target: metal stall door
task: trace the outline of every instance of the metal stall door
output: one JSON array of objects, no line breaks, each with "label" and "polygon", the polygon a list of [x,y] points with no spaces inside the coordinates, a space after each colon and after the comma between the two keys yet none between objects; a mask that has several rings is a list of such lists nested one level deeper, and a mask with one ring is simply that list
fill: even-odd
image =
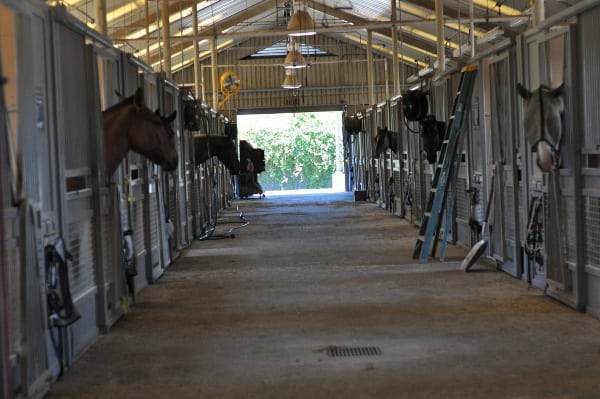
[{"label": "metal stall door", "polygon": [[552,31],[533,34],[524,38],[524,65],[528,66],[524,73],[524,85],[532,91],[544,84],[554,88],[565,83],[565,105],[563,129],[564,143],[560,151],[561,168],[544,174],[536,164],[536,156],[531,150],[531,144],[522,139],[522,145],[524,149],[526,185],[521,187],[519,197],[528,199],[523,203],[522,214],[526,216],[524,238],[526,277],[534,286],[545,289],[548,294],[567,303],[572,303],[572,273],[568,265],[575,265],[575,233],[576,223],[563,223],[574,220],[575,204],[573,188],[572,149],[567,148],[574,139],[573,135],[577,134],[572,127],[572,93],[573,87],[571,79],[572,61],[571,44],[573,27],[563,27]]},{"label": "metal stall door", "polygon": [[[151,248],[151,240],[146,229],[148,223],[147,188],[148,163],[144,157],[130,150],[121,167],[121,177],[117,183],[121,189],[120,202],[122,225],[123,231],[131,231],[134,255],[135,269],[131,278],[133,285],[131,294],[135,294],[147,286],[151,278],[152,263]],[[123,87],[124,95],[128,97],[134,94],[137,88],[143,88],[147,105],[158,107],[158,101],[148,102],[148,90],[153,91],[153,86],[147,87],[145,80],[146,75],[153,76],[152,69],[131,56],[123,54]],[[118,179],[119,171],[114,176]]]},{"label": "metal stall door", "polygon": [[[455,179],[450,179],[455,183],[449,189],[449,198],[446,204],[446,212],[449,212],[451,217],[445,216],[441,227],[443,231],[442,237],[445,236],[450,243],[456,243],[461,232],[461,228],[468,223],[468,212],[464,212],[465,206],[464,206],[466,191],[466,163],[461,163],[458,169],[454,169],[456,174]],[[449,116],[454,98],[452,90],[453,86],[453,77],[456,75],[460,78],[460,74],[456,74],[452,74],[431,84],[430,95],[430,113],[434,116],[437,121],[443,121],[446,125],[446,129],[450,121]],[[430,191],[435,170],[433,165],[426,162],[424,167],[426,171],[425,173],[426,189]],[[436,163],[439,157],[439,150],[436,154]]]},{"label": "metal stall door", "polygon": [[[21,378],[15,363],[17,358],[24,349],[20,344],[24,334],[22,327],[24,315],[21,311],[22,298],[25,293],[22,288],[22,276],[20,251],[19,212],[16,201],[17,191],[17,137],[14,133],[15,112],[18,112],[16,93],[17,67],[8,60],[16,60],[16,34],[14,25],[15,17],[12,11],[0,5],[0,17],[3,22],[3,39],[0,48],[0,76],[5,79],[0,86],[0,118],[4,123],[0,123],[0,199],[1,203],[0,234],[0,290],[4,293],[0,297],[0,372],[0,396],[9,398],[18,387],[14,387],[11,375]],[[38,333],[38,341],[43,342],[44,332],[43,327]],[[35,294],[41,299],[42,292],[38,289]],[[42,365],[46,363],[44,355]],[[5,86],[8,92],[5,96]],[[24,375],[26,382],[28,375]],[[45,355],[45,350],[40,354]],[[42,312],[38,309],[38,315]]]},{"label": "metal stall door", "polygon": [[[5,240],[4,219],[5,210],[12,208],[12,202],[10,186],[10,180],[9,169],[10,171],[8,136],[7,124],[3,122],[0,126],[0,148],[3,149],[0,158],[0,201],[2,213],[0,220],[0,291],[6,295],[0,296],[0,397],[7,398],[12,395],[13,385],[11,379],[10,353],[8,344],[9,340],[9,325],[11,322],[7,311],[9,298],[8,294],[7,269],[7,257],[5,250],[9,243]],[[1,114],[0,119],[7,120],[6,107],[3,85],[3,82],[0,86],[0,110]],[[0,76],[2,76],[2,56],[0,53]],[[0,8],[0,17],[3,11]],[[11,235],[15,233],[9,232]]]},{"label": "metal stall door", "polygon": [[219,211],[226,209],[229,205],[229,201],[228,201],[230,185],[229,173],[226,167],[220,161],[218,164],[217,184],[218,190],[218,201]]},{"label": "metal stall door", "polygon": [[214,216],[215,212],[214,207],[214,192],[215,188],[213,164],[212,160],[209,160],[199,166],[200,172],[202,176],[201,179],[204,183],[202,186],[202,194],[201,192],[203,207],[203,222],[205,233],[212,227],[214,227],[215,221]]},{"label": "metal stall door", "polygon": [[200,167],[193,167],[193,206],[192,208],[194,216],[193,223],[193,235],[194,239],[198,239],[203,234],[205,226],[204,210],[203,193],[203,174]]},{"label": "metal stall door", "polygon": [[[148,160],[143,159],[143,179],[144,183],[141,188],[144,195],[144,201],[143,205],[144,213],[144,227],[146,247],[148,249],[146,265],[146,277],[149,283],[153,283],[163,274],[165,262],[170,264],[170,255],[168,251],[163,251],[164,246],[164,229],[166,221],[166,211],[162,193],[165,182],[163,181],[160,167]],[[150,109],[159,109],[160,105],[160,76],[148,70],[144,70],[142,79],[146,103]]]},{"label": "metal stall door", "polygon": [[59,174],[59,187],[61,187],[61,232],[65,240],[66,247],[72,257],[70,272],[70,287],[74,305],[81,316],[79,320],[67,328],[66,336],[62,337],[66,361],[69,363],[94,341],[98,334],[97,302],[98,298],[97,273],[101,273],[100,265],[96,264],[95,246],[98,220],[94,212],[93,181],[92,171],[98,170],[96,139],[99,134],[96,113],[92,112],[92,105],[96,104],[94,91],[97,78],[87,67],[88,51],[85,43],[86,37],[84,27],[74,19],[61,7],[54,10],[53,32],[55,101]]},{"label": "metal stall door", "polygon": [[12,380],[7,388],[11,395],[16,391],[27,397],[42,397],[49,389],[56,358],[47,333],[48,317],[46,299],[45,279],[44,244],[53,242],[58,235],[59,219],[56,155],[52,108],[52,86],[49,80],[51,49],[48,9],[45,5],[20,2],[8,7],[0,4],[1,31],[0,48],[2,63],[1,76],[7,79],[2,86],[0,154],[5,169],[2,178],[2,212],[4,259],[6,268],[3,272],[7,282],[6,291],[2,291],[6,307],[8,324],[3,324],[2,329],[7,332],[8,346],[6,354],[9,360],[6,371],[10,370]]},{"label": "metal stall door", "polygon": [[[206,220],[207,230],[216,227],[218,209],[217,186],[217,179],[218,161],[213,155],[203,164],[204,180],[206,183],[204,186],[204,198],[206,209]],[[207,113],[209,118],[208,129],[208,135],[218,135],[218,115],[214,109],[209,109]]]},{"label": "metal stall door", "polygon": [[421,225],[425,208],[426,194],[430,191],[426,191],[426,186],[424,166],[425,159],[422,154],[421,130],[418,122],[414,122],[406,121],[407,132],[409,147],[408,158],[410,174],[412,175],[412,187],[414,187],[412,194],[410,220],[416,225]]},{"label": "metal stall door", "polygon": [[[479,119],[480,114],[481,94],[480,86],[481,78],[479,73],[474,84],[469,116],[471,121],[465,124],[466,131],[462,139],[462,155],[456,177],[455,196],[455,211],[452,239],[454,243],[465,248],[469,248],[473,245],[470,225],[472,213],[473,185],[473,171],[480,171],[484,166],[484,145],[481,126]],[[449,119],[452,111],[452,103],[460,84],[460,73],[452,73],[447,81],[445,90],[446,98],[445,114],[441,115],[446,124],[450,123]]]},{"label": "metal stall door", "polygon": [[195,183],[193,158],[191,156],[193,149],[193,145],[192,132],[184,129],[182,131],[180,159],[179,168],[182,169],[185,195],[182,206],[186,209],[180,213],[186,217],[186,228],[184,236],[185,246],[189,247],[194,237],[194,226],[195,214],[193,204],[195,200]]},{"label": "metal stall door", "polygon": [[[97,129],[103,133],[97,137],[96,147],[102,156],[99,163],[100,167],[94,183],[95,197],[95,211],[98,216],[96,249],[97,262],[101,267],[102,273],[98,273],[99,299],[99,326],[105,332],[123,315],[127,300],[126,275],[123,246],[124,242],[120,206],[120,195],[123,191],[122,182],[122,167],[119,167],[113,176],[108,176],[105,167],[106,149],[104,145],[104,132],[101,122]],[[98,113],[120,102],[115,89],[123,95],[122,68],[123,56],[118,49],[97,44],[90,45],[91,57],[91,68],[95,69],[98,77],[97,87],[99,103],[94,106]],[[102,122],[102,117],[98,114],[98,121]]]},{"label": "metal stall door", "polygon": [[[580,51],[576,69],[572,72],[579,74],[580,88],[579,97],[574,90],[571,98],[579,98],[581,102],[578,107],[580,115],[578,119],[579,127],[575,129],[584,132],[579,136],[574,135],[572,139],[565,142],[571,145],[571,153],[581,152],[581,183],[575,183],[576,205],[577,212],[567,216],[570,225],[575,224],[576,238],[576,246],[567,245],[567,261],[570,267],[576,270],[577,278],[574,282],[577,304],[580,311],[584,305],[587,312],[600,318],[600,112],[600,70],[597,66],[600,59],[600,47],[597,42],[600,32],[600,6],[580,15],[577,36]],[[574,141],[579,137],[581,142]]]},{"label": "metal stall door", "polygon": [[[234,197],[234,187],[232,175],[230,173],[228,168],[222,163],[220,163],[221,168],[222,172],[221,175],[222,181],[221,179],[222,194],[220,203],[221,205],[221,209],[226,209],[231,207],[231,202]],[[219,122],[219,134],[223,136],[227,135],[226,131],[226,127],[229,122],[229,119],[223,115],[220,115]],[[236,148],[240,148],[239,147],[236,140]]]},{"label": "metal stall door", "polygon": [[358,174],[358,159],[357,155],[358,149],[358,133],[353,134],[348,134],[346,138],[346,143],[348,150],[348,169],[349,187],[352,192],[356,191],[358,186],[358,182],[357,178]]},{"label": "metal stall door", "polygon": [[[176,179],[175,202],[175,210],[169,203],[169,216],[172,222],[175,223],[175,230],[177,234],[177,247],[173,249],[178,252],[183,248],[188,247],[192,237],[192,226],[191,199],[192,195],[191,190],[191,174],[189,154],[190,138],[190,134],[184,130],[183,123],[183,95],[175,84],[168,82],[165,86],[165,104],[163,108],[165,116],[170,115],[173,111],[177,111],[177,116],[173,124],[173,130],[176,136],[176,144],[179,157],[179,164],[177,170],[173,175]],[[171,192],[168,197],[171,198]]]},{"label": "metal stall door", "polygon": [[[366,153],[366,149],[367,133],[364,131],[360,131],[356,136],[355,142],[357,151],[355,155],[357,168],[356,179],[356,190],[358,193],[360,200],[366,200],[368,196],[368,159]],[[363,127],[366,123],[366,118],[363,118]]]},{"label": "metal stall door", "polygon": [[[209,228],[214,228],[216,225],[218,213],[218,187],[217,176],[219,165],[219,161],[215,156],[211,156],[205,163],[205,176],[207,184],[205,188],[205,197],[208,211],[207,213],[208,219],[207,219]],[[209,130],[208,134],[213,135],[218,135],[219,131],[218,122],[218,113],[213,109],[209,109]]]},{"label": "metal stall door", "polygon": [[[348,136],[349,144],[351,148],[351,159],[352,185],[352,191],[362,199],[362,196],[366,197],[366,178],[364,164],[364,155],[363,157],[364,149],[364,127],[365,123],[363,117],[360,121],[362,126],[361,131]],[[359,195],[355,193],[359,191]]]},{"label": "metal stall door", "polygon": [[[193,235],[194,239],[198,239],[203,233],[205,227],[204,216],[203,187],[204,182],[203,179],[204,175],[201,170],[202,166],[195,167],[192,161],[192,174],[193,178],[192,185],[192,194],[193,192],[192,201],[193,225]],[[193,150],[190,149],[190,156],[193,157]]]},{"label": "metal stall door", "polygon": [[[491,218],[489,246],[491,255],[498,263],[502,270],[516,277],[520,275],[518,266],[520,249],[518,243],[518,180],[516,160],[514,155],[517,144],[515,132],[517,119],[515,110],[516,86],[514,51],[506,51],[483,62],[485,70],[483,77],[486,81],[484,85],[486,98],[484,102],[484,112],[486,124],[486,140],[489,146],[486,153],[491,157],[487,164],[487,180],[495,179],[494,190],[492,201],[494,211]],[[481,200],[480,203],[486,206],[489,199]]]},{"label": "metal stall door", "polygon": [[[2,77],[6,79],[2,86],[0,156],[3,165],[2,188],[2,214],[4,258],[6,269],[2,270],[8,283],[2,292],[7,311],[7,323],[1,327],[7,334],[8,345],[6,354],[8,361],[6,372],[10,371],[14,379],[8,387],[10,392],[21,390],[26,395],[42,396],[49,388],[50,373],[46,335],[47,316],[45,302],[43,251],[43,231],[35,227],[38,221],[33,219],[33,212],[42,212],[42,222],[49,222],[47,233],[53,237],[57,236],[57,216],[56,191],[52,190],[53,165],[50,161],[49,144],[51,140],[48,122],[52,121],[49,115],[49,88],[46,68],[49,52],[47,13],[22,3],[20,7],[11,8],[0,5]],[[22,187],[17,184],[19,175],[23,177]]]},{"label": "metal stall door", "polygon": [[[374,159],[377,185],[376,186],[377,196],[376,200],[380,207],[387,209],[389,206],[389,194],[390,190],[389,185],[389,180],[391,176],[391,171],[388,167],[391,150],[387,149],[384,153],[380,155],[378,159]],[[379,128],[389,128],[388,106],[387,102],[378,104],[376,108],[375,121],[376,121],[373,133],[373,148],[375,148],[375,142]]]},{"label": "metal stall door", "polygon": [[[60,234],[61,200],[63,187],[59,181],[58,144],[55,121],[54,96],[51,72],[52,59],[51,26],[48,7],[21,1],[19,10],[14,16],[17,49],[13,73],[13,80],[9,74],[6,88],[17,83],[9,98],[9,116],[11,131],[18,136],[18,152],[22,159],[22,173],[23,183],[21,204],[18,210],[20,221],[16,226],[19,230],[17,242],[20,253],[16,253],[15,263],[8,266],[19,267],[21,296],[16,304],[20,305],[22,323],[20,327],[19,345],[24,344],[23,351],[17,355],[14,375],[20,375],[21,388],[26,395],[36,396],[49,387],[51,369],[56,375],[58,365],[56,352],[47,333],[48,317],[47,294],[45,282],[46,274],[46,265],[44,261],[44,245],[55,243]],[[8,49],[3,45],[3,52]]]},{"label": "metal stall door", "polygon": [[200,103],[199,115],[200,121],[199,126],[199,130],[191,132],[189,138],[190,142],[189,151],[190,167],[192,171],[193,181],[193,187],[192,191],[193,195],[192,211],[193,215],[193,236],[196,240],[203,235],[207,225],[207,217],[206,204],[204,194],[204,187],[206,183],[203,164],[196,165],[195,151],[193,143],[195,135],[202,134],[207,134],[209,130],[209,115],[208,106],[204,103]]},{"label": "metal stall door", "polygon": [[373,156],[373,151],[374,131],[376,131],[376,118],[375,111],[371,108],[367,110],[363,123],[364,129],[363,141],[362,145],[363,149],[362,153],[363,163],[363,167],[365,171],[365,185],[367,193],[367,199],[373,202],[377,200],[378,180],[376,166],[376,161]]},{"label": "metal stall door", "polygon": [[389,211],[397,216],[404,217],[405,213],[402,197],[403,188],[406,182],[403,172],[403,165],[401,158],[405,145],[401,140],[402,137],[400,133],[402,128],[401,99],[400,95],[390,99],[389,112],[390,130],[395,133],[394,139],[396,140],[397,153],[391,152],[389,160],[392,183],[390,187],[390,204]]},{"label": "metal stall door", "polygon": [[415,145],[411,136],[415,135],[409,132],[409,122],[405,119],[403,106],[399,106],[398,116],[399,124],[399,131],[401,146],[399,146],[399,156],[401,179],[402,183],[401,188],[401,216],[410,222],[411,224],[415,222],[415,207],[414,203],[415,193],[415,184],[412,153],[413,153],[412,145]]},{"label": "metal stall door", "polygon": [[160,225],[162,256],[165,268],[174,259],[178,257],[182,248],[188,244],[186,235],[187,227],[185,179],[185,168],[182,164],[184,160],[182,148],[182,111],[180,107],[180,97],[179,88],[173,83],[158,75],[160,97],[160,111],[162,116],[169,116],[173,111],[177,112],[177,117],[172,123],[176,148],[179,155],[179,164],[177,170],[173,173],[161,171],[161,177],[159,206],[162,202],[162,208],[165,213],[163,221]]}]

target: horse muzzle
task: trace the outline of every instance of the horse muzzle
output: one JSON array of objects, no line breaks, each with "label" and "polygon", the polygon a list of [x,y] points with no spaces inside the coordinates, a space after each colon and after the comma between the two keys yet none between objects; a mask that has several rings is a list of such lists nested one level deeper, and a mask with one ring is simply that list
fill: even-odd
[{"label": "horse muzzle", "polygon": [[538,158],[537,163],[539,168],[544,172],[549,172],[554,165],[554,154],[552,149],[549,144],[544,141],[540,141],[537,146],[537,154]]}]

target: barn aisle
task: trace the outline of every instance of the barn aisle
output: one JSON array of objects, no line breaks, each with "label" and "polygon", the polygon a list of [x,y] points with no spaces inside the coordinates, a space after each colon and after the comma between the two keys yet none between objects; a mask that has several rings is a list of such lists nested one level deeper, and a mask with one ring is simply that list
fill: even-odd
[{"label": "barn aisle", "polygon": [[[236,238],[194,242],[157,282],[140,293],[131,313],[116,324],[110,333],[101,337],[56,384],[48,398],[204,398],[208,399],[375,398],[597,398],[600,391],[600,320],[573,311],[490,266],[476,265],[470,274],[458,270],[466,251],[450,247],[446,263],[416,264],[411,258],[417,229],[370,203],[354,202],[351,193],[319,195],[269,197],[238,202],[252,224],[236,232]],[[221,230],[235,225],[222,223]]]}]

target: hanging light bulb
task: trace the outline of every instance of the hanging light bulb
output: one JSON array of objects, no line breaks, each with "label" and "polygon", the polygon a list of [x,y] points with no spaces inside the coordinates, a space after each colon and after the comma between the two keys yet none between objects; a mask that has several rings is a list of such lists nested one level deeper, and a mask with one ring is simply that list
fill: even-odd
[{"label": "hanging light bulb", "polygon": [[283,64],[284,68],[289,69],[295,69],[304,68],[308,66],[303,56],[299,50],[300,48],[297,42],[291,37],[287,45],[288,52]]},{"label": "hanging light bulb", "polygon": [[301,87],[302,86],[298,79],[296,69],[285,69],[285,73],[286,73],[284,80],[282,84],[282,87],[286,89],[297,89]]},{"label": "hanging light bulb", "polygon": [[293,4],[294,12],[288,23],[287,29],[293,32],[288,35],[293,36],[301,36],[312,35],[316,34],[314,22],[310,15],[306,10],[306,6],[304,1],[298,0],[294,0]]}]

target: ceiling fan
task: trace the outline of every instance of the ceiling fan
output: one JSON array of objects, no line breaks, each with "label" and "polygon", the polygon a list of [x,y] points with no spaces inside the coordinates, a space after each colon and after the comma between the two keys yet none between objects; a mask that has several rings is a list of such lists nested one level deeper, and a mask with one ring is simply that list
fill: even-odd
[{"label": "ceiling fan", "polygon": [[230,97],[239,93],[240,87],[240,79],[235,72],[228,71],[221,74],[220,79],[220,89],[223,96],[222,100],[218,104],[217,108],[220,109]]}]

